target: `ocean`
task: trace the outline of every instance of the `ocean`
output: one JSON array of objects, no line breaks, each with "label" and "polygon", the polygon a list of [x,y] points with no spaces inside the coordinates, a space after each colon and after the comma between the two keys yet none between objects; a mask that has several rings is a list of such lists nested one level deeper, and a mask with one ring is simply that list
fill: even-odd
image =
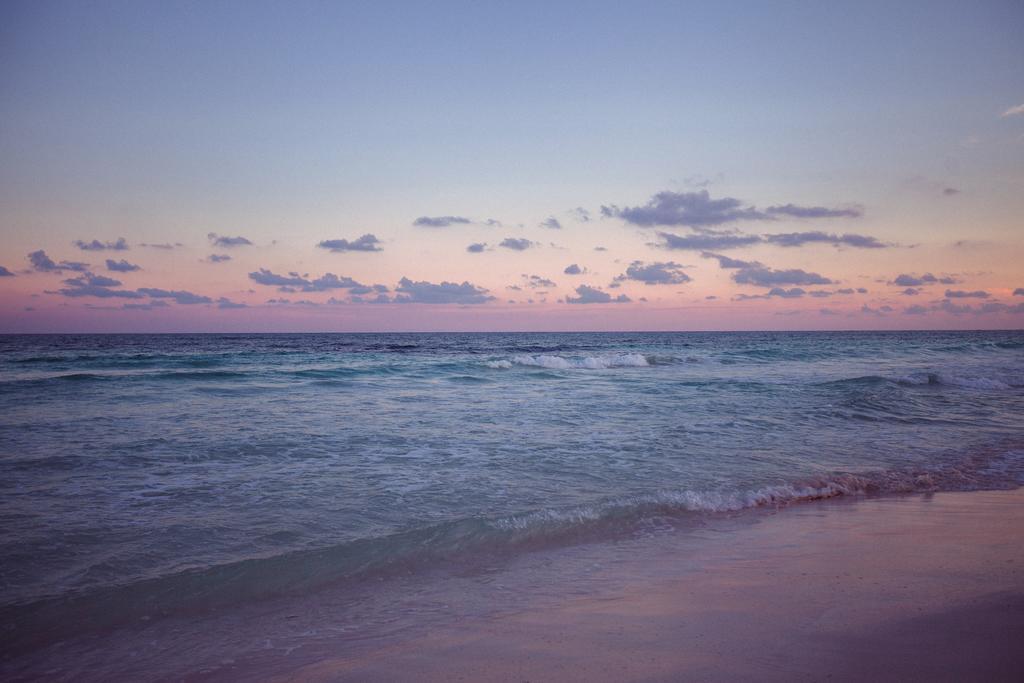
[{"label": "ocean", "polygon": [[[0,649],[7,675],[39,674],[61,644],[86,638],[93,645],[120,631],[222,615],[256,604],[311,599],[342,589],[369,596],[391,581],[476,567],[498,572],[532,553],[676,533],[749,509],[808,504],[823,498],[1017,487],[1024,476],[1024,331],[999,332],[51,335],[0,335]],[[348,614],[348,629],[366,628],[383,613],[376,609]]]}]

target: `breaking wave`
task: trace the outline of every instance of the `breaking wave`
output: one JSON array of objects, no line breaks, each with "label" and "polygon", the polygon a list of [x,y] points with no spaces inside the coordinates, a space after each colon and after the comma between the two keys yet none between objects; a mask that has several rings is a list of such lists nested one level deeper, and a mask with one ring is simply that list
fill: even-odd
[{"label": "breaking wave", "polygon": [[838,473],[814,479],[744,490],[668,490],[611,499],[599,504],[562,508],[550,508],[494,518],[469,517],[379,537],[361,539],[322,548],[287,552],[279,555],[251,559],[7,605],[0,609],[0,618],[13,627],[9,634],[22,647],[32,648],[34,637],[65,637],[77,632],[84,614],[95,629],[115,628],[140,619],[200,613],[250,601],[293,595],[353,581],[378,580],[390,576],[451,565],[470,566],[545,548],[614,539],[639,533],[645,521],[681,519],[693,515],[733,513],[754,508],[776,508],[847,496],[1015,488],[1024,482],[1024,450],[1004,450],[969,457],[953,466],[929,470],[894,470],[863,473]]},{"label": "breaking wave", "polygon": [[586,369],[592,370],[625,367],[646,367],[652,364],[646,356],[636,353],[599,356],[566,357],[554,355],[517,355],[508,360],[504,359],[485,362],[488,367],[496,369],[508,369],[515,365],[559,370]]}]

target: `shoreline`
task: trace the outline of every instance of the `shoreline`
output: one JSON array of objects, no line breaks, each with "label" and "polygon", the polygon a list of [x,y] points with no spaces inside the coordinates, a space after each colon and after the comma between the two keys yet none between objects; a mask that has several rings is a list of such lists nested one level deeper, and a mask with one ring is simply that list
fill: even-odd
[{"label": "shoreline", "polygon": [[1024,488],[1017,489],[838,497],[712,515],[680,527],[665,520],[630,538],[535,550],[508,562],[459,564],[370,582],[184,616],[141,620],[111,632],[78,635],[3,662],[2,672],[9,680],[223,680],[322,681],[467,680],[494,681],[865,680],[1020,680],[1024,668],[1024,558]]},{"label": "shoreline", "polygon": [[[352,653],[340,652],[291,671],[278,671],[274,681],[483,680],[487,681],[854,680],[1019,680],[1024,671],[1024,535],[1024,488],[1010,491],[956,492],[823,501],[770,512],[754,523],[707,531],[694,540],[660,537],[648,553],[602,570],[614,575],[597,591],[542,605],[527,604],[512,613],[452,620],[423,633],[385,639]],[[234,671],[211,675],[245,678],[252,673],[241,661]]]}]

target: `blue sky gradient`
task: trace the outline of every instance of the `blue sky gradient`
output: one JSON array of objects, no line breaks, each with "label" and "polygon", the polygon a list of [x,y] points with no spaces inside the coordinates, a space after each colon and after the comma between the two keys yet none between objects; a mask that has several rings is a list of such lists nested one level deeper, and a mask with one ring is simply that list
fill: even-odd
[{"label": "blue sky gradient", "polygon": [[[376,235],[388,253],[360,276],[392,286],[402,278],[478,282],[492,291],[508,286],[510,274],[543,268],[550,277],[602,244],[614,252],[596,286],[611,283],[612,264],[671,259],[651,246],[656,235],[598,219],[601,205],[639,206],[657,192],[707,191],[755,205],[859,206],[864,215],[854,222],[770,226],[781,233],[806,228],[857,232],[921,250],[875,266],[865,254],[850,253],[842,277],[894,278],[899,271],[979,272],[998,265],[997,277],[978,284],[1013,291],[1024,279],[1009,263],[1023,252],[1024,115],[1001,115],[1024,101],[1024,7],[1018,2],[797,3],[499,3],[11,2],[0,8],[0,265],[17,273],[29,252],[44,248],[69,261],[74,240],[127,238],[130,243],[178,243],[197,252],[186,266],[143,265],[157,281],[138,284],[171,287],[186,269],[213,296],[241,296],[249,270],[340,270],[314,246],[324,240]],[[503,262],[504,281],[482,282],[496,268],[475,265],[464,246],[515,237],[549,245],[552,235],[537,227],[552,216],[565,226],[555,247],[570,251],[557,261]],[[212,277],[199,265],[207,232],[244,235],[261,248],[277,245],[258,262],[229,261],[235,279]],[[0,317],[10,329],[33,328],[24,310],[27,296],[55,290],[20,276],[0,281]],[[441,234],[412,225],[417,216],[469,216],[475,228]],[[968,239],[991,245],[992,254],[920,254]],[[583,206],[596,220],[580,222],[566,212]],[[121,318],[128,327],[148,324],[133,311]],[[501,235],[479,225],[488,219],[502,221]],[[68,311],[51,311],[48,326],[56,327]],[[650,324],[663,327],[666,313],[657,313]]]}]

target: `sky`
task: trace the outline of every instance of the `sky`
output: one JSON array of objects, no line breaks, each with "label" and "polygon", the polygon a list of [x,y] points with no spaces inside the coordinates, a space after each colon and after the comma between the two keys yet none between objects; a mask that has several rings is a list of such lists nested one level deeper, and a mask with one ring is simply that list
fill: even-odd
[{"label": "sky", "polygon": [[1024,328],[1024,6],[1019,0],[984,2],[528,2],[508,3],[20,2],[0,3],[0,332],[982,329]]}]

